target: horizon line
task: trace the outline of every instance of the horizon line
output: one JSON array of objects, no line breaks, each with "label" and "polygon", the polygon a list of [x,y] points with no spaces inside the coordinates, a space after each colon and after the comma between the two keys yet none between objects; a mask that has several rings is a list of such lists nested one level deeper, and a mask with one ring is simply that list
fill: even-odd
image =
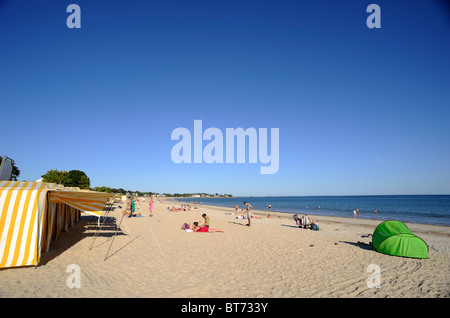
[{"label": "horizon line", "polygon": [[[342,195],[233,195],[232,199],[233,198],[242,197],[315,197],[313,196],[321,197],[330,196],[328,197],[337,196],[428,196],[435,195],[446,196],[450,196],[450,194],[346,194]],[[211,198],[225,198],[223,197],[208,197]]]}]

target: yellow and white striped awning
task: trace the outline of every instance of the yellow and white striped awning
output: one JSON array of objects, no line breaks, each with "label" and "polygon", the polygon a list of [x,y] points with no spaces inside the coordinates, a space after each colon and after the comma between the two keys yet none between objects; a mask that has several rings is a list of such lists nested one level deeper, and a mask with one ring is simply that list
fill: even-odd
[{"label": "yellow and white striped awning", "polygon": [[103,211],[105,205],[111,197],[115,195],[109,193],[73,191],[49,191],[49,198],[48,202],[64,203],[85,212],[96,216],[100,216]]},{"label": "yellow and white striped awning", "polygon": [[108,193],[85,191],[78,189],[70,189],[63,186],[50,183],[34,182],[0,181],[0,268],[35,265],[39,263],[41,250],[47,251],[52,236],[73,221],[77,212],[82,211],[93,215],[100,216],[106,204],[113,195]]}]

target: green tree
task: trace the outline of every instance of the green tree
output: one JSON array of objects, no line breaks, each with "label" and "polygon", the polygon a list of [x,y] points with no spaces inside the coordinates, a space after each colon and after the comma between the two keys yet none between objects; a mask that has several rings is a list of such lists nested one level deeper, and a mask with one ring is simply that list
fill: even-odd
[{"label": "green tree", "polygon": [[99,192],[105,192],[109,193],[113,192],[111,188],[104,186],[100,186],[102,187],[96,187],[92,190]]},{"label": "green tree", "polygon": [[70,170],[68,173],[67,184],[63,184],[66,186],[71,187],[78,187],[81,189],[88,189],[90,186],[90,180],[85,173],[85,172],[78,170]]},{"label": "green tree", "polygon": [[40,177],[42,177],[44,182],[54,183],[66,185],[68,176],[68,172],[66,171],[60,171],[56,169],[49,169],[45,174]]},{"label": "green tree", "polygon": [[84,172],[79,170],[70,170],[69,172],[65,171],[60,171],[56,169],[51,169],[46,172],[42,177],[44,182],[46,182],[62,184],[67,187],[78,187],[81,189],[89,189],[90,185],[90,180]]}]

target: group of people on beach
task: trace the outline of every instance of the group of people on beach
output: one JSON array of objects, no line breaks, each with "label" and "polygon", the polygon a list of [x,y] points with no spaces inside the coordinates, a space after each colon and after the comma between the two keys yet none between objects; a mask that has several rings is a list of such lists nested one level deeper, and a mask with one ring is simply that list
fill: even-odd
[{"label": "group of people on beach", "polygon": [[[135,198],[131,196],[128,196],[126,200],[126,208],[123,214],[130,218],[131,217],[143,216],[140,212],[136,212],[136,209],[135,200],[139,201],[139,198]],[[149,217],[153,217],[153,199],[151,196],[149,199],[149,207],[148,205],[149,213]]]},{"label": "group of people on beach", "polygon": [[[359,216],[359,208],[355,208],[357,209],[353,209],[353,216],[354,218],[358,218]],[[377,214],[378,210],[376,209],[374,209],[374,213]]]},{"label": "group of people on beach", "polygon": [[[194,232],[225,232],[220,229],[214,229],[210,228],[210,220],[208,216],[204,213],[202,215],[204,221],[202,224],[198,224],[202,222],[193,222],[192,226],[186,223],[183,225],[182,229],[188,230]],[[309,229],[314,230],[319,230],[319,226],[317,221],[309,219],[308,215],[304,215],[300,217],[296,214],[294,214],[293,218],[299,228]],[[142,216],[140,212],[136,213],[135,206],[135,199],[129,195],[126,200],[126,209],[123,213],[130,217]],[[253,208],[251,204],[245,201],[244,202],[244,208],[240,211],[246,211],[246,217],[248,221],[247,226],[251,227],[251,219],[255,216],[253,216],[251,211]],[[173,205],[171,209],[167,207],[166,211],[191,211],[191,206],[186,204],[182,204],[177,210]],[[148,210],[149,208],[149,216],[153,218],[153,198],[150,196]],[[238,214],[239,206],[240,205],[236,204],[235,209],[236,214]],[[354,213],[356,216],[359,209],[355,209]],[[268,204],[268,211],[272,207]]]},{"label": "group of people on beach", "polygon": [[[183,205],[178,206],[178,208],[175,208],[175,206],[170,207],[172,208],[167,207],[166,212],[170,212],[187,211],[191,211],[192,207],[190,205],[186,204],[181,204]],[[196,209],[196,207],[193,208]]]},{"label": "group of people on beach", "polygon": [[[205,219],[204,220],[203,224],[199,225],[199,222],[193,222],[192,226],[183,227],[184,229],[188,229],[194,232],[224,232],[223,230],[210,228],[210,219],[205,213],[201,216]],[[122,213],[128,217],[133,217],[142,216],[140,212],[136,213],[135,197],[128,196],[126,200],[126,209]],[[168,207],[166,211],[190,211],[192,206],[184,204],[177,209],[173,206],[171,210]],[[153,218],[153,199],[151,196],[149,199],[149,216]]]},{"label": "group of people on beach", "polygon": [[[133,217],[137,216],[135,209],[135,200],[133,197],[129,196],[128,196],[126,200],[126,208],[124,212],[122,214],[126,215],[128,217]],[[140,213],[139,214],[140,216]]]},{"label": "group of people on beach", "polygon": [[[251,227],[251,218],[253,218],[251,211],[253,209],[251,204],[245,201],[243,204],[244,204],[244,208],[241,209],[241,212],[246,212],[246,217],[248,221],[247,226]],[[237,204],[236,203],[235,210],[235,214],[237,215],[236,218],[240,218],[245,219],[245,216],[243,215],[238,215],[239,205]]]},{"label": "group of people on beach", "polygon": [[215,232],[224,232],[223,230],[210,228],[210,218],[204,212],[202,215],[204,222],[200,225],[199,226],[199,222],[193,222],[192,226],[186,223],[182,226],[182,229],[187,230],[185,231],[200,232],[206,232],[210,233]]},{"label": "group of people on beach", "polygon": [[[210,221],[209,216],[207,216],[204,212],[201,216],[205,219],[204,220],[203,224],[199,225],[199,222],[193,222],[192,226],[186,223],[182,226],[182,229],[184,229],[188,231],[197,232],[224,232],[223,230],[210,228]],[[248,221],[247,226],[251,227],[251,220],[253,217],[251,211],[253,209],[251,204],[245,201],[244,204],[244,208],[241,210],[245,210],[247,215],[246,214],[247,218]],[[237,203],[235,209],[237,215],[238,214],[239,206]]]},{"label": "group of people on beach", "polygon": [[319,230],[319,225],[317,221],[316,220],[312,220],[307,216],[309,215],[304,215],[301,217],[300,217],[296,214],[295,213],[293,217],[296,224],[299,228],[301,228],[315,230]]},{"label": "group of people on beach", "polygon": [[[301,217],[295,213],[293,218],[299,228],[319,230],[318,221],[309,219],[308,215],[304,215]],[[203,224],[199,226],[199,222],[193,222],[192,226],[188,226],[190,231],[197,232],[223,232],[223,230],[217,229],[211,229],[209,225],[209,217],[205,214],[201,215],[205,220]],[[248,223],[246,225],[250,227],[251,225],[251,219],[254,218],[251,211],[253,208],[251,204],[245,201],[244,206],[240,211],[247,214],[245,215],[239,215],[239,205],[236,203],[235,210],[236,218],[247,219]],[[122,213],[128,217],[133,217],[142,216],[140,212],[136,212],[135,200],[140,200],[137,198],[133,198],[132,196],[128,196],[126,200],[126,210]],[[172,208],[167,207],[166,211],[170,211],[174,212],[179,211],[191,211],[192,207],[187,204],[183,204],[176,208],[173,205]],[[149,197],[149,217],[153,217],[153,198]],[[358,218],[359,214],[359,208],[353,210],[353,214],[354,218]],[[266,210],[271,211],[271,205],[269,203]],[[377,208],[373,212],[378,213]],[[269,213],[268,217],[270,217]]]}]

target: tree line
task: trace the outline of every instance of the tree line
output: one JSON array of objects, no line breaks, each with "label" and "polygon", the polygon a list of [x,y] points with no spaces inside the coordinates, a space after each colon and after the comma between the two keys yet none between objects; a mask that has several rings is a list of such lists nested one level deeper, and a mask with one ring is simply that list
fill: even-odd
[{"label": "tree line", "polygon": [[[138,196],[149,196],[160,195],[156,192],[145,192],[136,190],[132,190],[120,188],[115,188],[104,186],[96,187],[92,188],[90,185],[90,179],[85,172],[78,170],[73,170],[67,171],[63,170],[51,169],[41,176],[44,182],[60,184],[64,185],[66,187],[77,187],[81,189],[85,189],[100,192],[114,193],[123,195],[132,194]],[[192,198],[223,197],[234,197],[230,194],[222,194],[214,193],[216,194],[200,193],[163,193],[162,195],[166,197],[188,197]],[[11,180],[17,181],[20,174],[20,171],[14,163]],[[0,165],[3,158],[0,156]]]},{"label": "tree line", "polygon": [[153,192],[144,192],[132,190],[128,190],[121,188],[113,188],[105,186],[91,188],[90,183],[90,179],[85,172],[78,170],[62,171],[55,169],[49,169],[45,174],[41,176],[43,178],[43,182],[55,183],[64,185],[66,187],[78,187],[81,189],[85,189],[100,192],[114,193],[126,195],[127,194],[135,194],[139,196],[152,195],[157,194]]},{"label": "tree line", "polygon": [[[118,188],[113,188],[105,186],[95,187],[94,188],[90,187],[90,179],[85,172],[79,170],[61,171],[54,169],[49,169],[42,177],[44,182],[61,184],[67,187],[77,187],[81,189],[85,189],[100,192],[114,193],[123,195],[132,194],[138,196],[147,196],[160,195],[156,192],[147,192]],[[201,193],[173,193],[175,194],[164,193],[163,196],[170,197],[232,197],[231,193],[222,195],[217,193],[213,194]]]},{"label": "tree line", "polygon": [[196,198],[218,197],[234,197],[230,194],[222,194],[214,193],[216,194],[200,193],[173,193],[175,194],[164,193],[163,195],[167,197],[192,197]]}]

